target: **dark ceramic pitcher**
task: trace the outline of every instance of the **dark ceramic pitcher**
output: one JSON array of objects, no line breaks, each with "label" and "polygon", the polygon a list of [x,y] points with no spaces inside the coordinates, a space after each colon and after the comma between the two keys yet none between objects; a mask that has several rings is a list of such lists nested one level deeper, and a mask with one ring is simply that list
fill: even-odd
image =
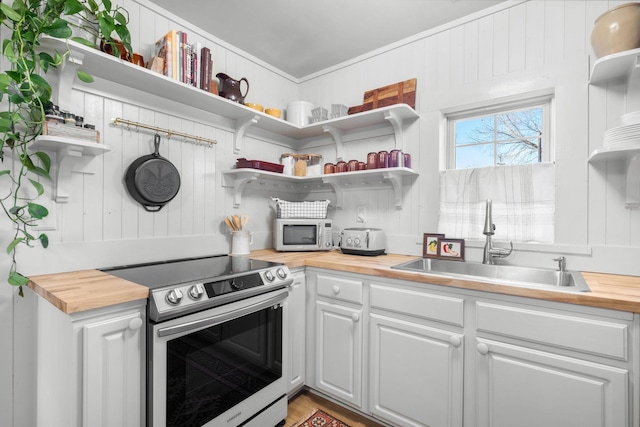
[{"label": "dark ceramic pitcher", "polygon": [[[236,80],[223,73],[219,73],[215,76],[220,80],[219,95],[232,101],[244,104],[244,100],[248,93],[249,89],[249,81],[245,78],[241,78],[240,80]],[[243,80],[246,84],[246,90],[244,94],[242,94],[241,89],[241,83]]]}]

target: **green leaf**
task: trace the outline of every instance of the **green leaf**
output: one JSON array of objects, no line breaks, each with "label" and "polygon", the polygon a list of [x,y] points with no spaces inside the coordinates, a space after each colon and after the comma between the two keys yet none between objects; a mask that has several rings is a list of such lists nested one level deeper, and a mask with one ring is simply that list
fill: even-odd
[{"label": "green leaf", "polygon": [[41,76],[37,74],[32,74],[31,73],[30,78],[33,84],[37,86],[39,90],[47,92],[52,92],[52,89],[49,83]]},{"label": "green leaf", "polygon": [[102,3],[105,8],[106,11],[111,11],[112,9],[112,5],[111,0],[102,0]]},{"label": "green leaf", "polygon": [[22,16],[13,9],[4,3],[0,3],[0,9],[5,16],[6,16],[11,20],[15,22],[19,22],[21,20]]},{"label": "green leaf", "polygon": [[71,37],[73,31],[69,27],[67,22],[63,19],[59,18],[54,21],[51,25],[46,26],[42,28],[42,32],[52,37],[59,38],[67,38]]},{"label": "green leaf", "polygon": [[43,233],[44,234],[40,234],[39,237],[38,237],[42,245],[42,247],[46,249],[47,248],[49,244],[49,240],[47,235]]},{"label": "green leaf", "polygon": [[50,171],[51,163],[51,160],[48,154],[47,154],[43,152],[39,151],[34,153],[35,156],[40,160],[42,168],[47,172],[47,175]]},{"label": "green leaf", "polygon": [[27,168],[28,170],[36,175],[49,179],[50,179],[50,177],[49,172],[39,167],[34,166],[30,168]]},{"label": "green leaf", "polygon": [[16,238],[8,245],[6,250],[7,254],[11,254],[14,250],[16,246],[24,241],[24,238]]},{"label": "green leaf", "polygon": [[94,13],[98,11],[99,7],[95,0],[88,0],[87,2],[89,5],[90,10]]},{"label": "green leaf", "polygon": [[0,176],[10,174],[11,171],[9,170],[0,170]]},{"label": "green leaf", "polygon": [[105,36],[107,40],[111,40],[111,36],[112,34],[115,30],[115,26],[112,20],[101,16],[98,17],[98,22],[100,30],[100,31],[104,37]]},{"label": "green leaf", "polygon": [[76,36],[72,37],[71,36],[71,40],[86,46],[88,47],[95,48],[96,46],[96,44],[84,38],[80,37],[74,37]]},{"label": "green leaf", "polygon": [[43,185],[36,181],[31,179],[29,179],[29,180],[36,190],[39,197],[40,196],[43,194],[44,194],[44,189]]},{"label": "green leaf", "polygon": [[23,286],[28,284],[29,283],[29,279],[19,273],[15,272],[11,272],[8,279],[8,283],[14,286]]},{"label": "green leaf", "polygon": [[81,3],[76,0],[66,0],[65,3],[65,7],[63,13],[63,14],[68,15],[73,15],[84,10],[84,9]]},{"label": "green leaf", "polygon": [[126,26],[128,22],[128,19],[125,15],[118,11],[119,12],[116,12],[114,17],[117,22],[123,26],[127,27]]},{"label": "green leaf", "polygon": [[37,219],[41,219],[47,216],[49,212],[48,211],[44,206],[34,203],[28,203],[28,209],[30,216]]},{"label": "green leaf", "polygon": [[80,70],[77,70],[77,75],[80,80],[86,83],[92,83],[94,80],[93,76],[84,71]]}]

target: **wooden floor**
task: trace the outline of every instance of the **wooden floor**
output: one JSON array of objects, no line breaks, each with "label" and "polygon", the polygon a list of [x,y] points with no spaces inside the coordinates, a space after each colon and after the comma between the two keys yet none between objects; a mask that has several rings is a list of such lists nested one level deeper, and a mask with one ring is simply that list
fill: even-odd
[{"label": "wooden floor", "polygon": [[289,401],[288,410],[285,427],[292,427],[303,421],[316,409],[321,409],[342,421],[352,427],[384,427],[384,426],[340,406],[317,395],[305,390],[293,398]]}]

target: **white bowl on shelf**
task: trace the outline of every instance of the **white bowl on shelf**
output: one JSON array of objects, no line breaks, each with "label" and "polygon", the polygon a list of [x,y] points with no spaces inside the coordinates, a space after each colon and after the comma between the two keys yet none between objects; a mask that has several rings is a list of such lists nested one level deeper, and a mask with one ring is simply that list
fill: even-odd
[{"label": "white bowl on shelf", "polygon": [[621,116],[621,124],[624,125],[640,124],[640,111],[634,111],[625,114]]}]

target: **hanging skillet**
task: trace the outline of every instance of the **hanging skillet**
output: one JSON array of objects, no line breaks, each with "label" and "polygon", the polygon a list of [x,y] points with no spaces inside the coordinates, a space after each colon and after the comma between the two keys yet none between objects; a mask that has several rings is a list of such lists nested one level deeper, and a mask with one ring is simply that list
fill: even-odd
[{"label": "hanging skillet", "polygon": [[135,160],[126,171],[125,182],[127,189],[133,198],[143,206],[148,211],[157,212],[176,196],[180,187],[180,176],[178,171],[170,161],[159,155],[160,136],[157,133],[154,138],[154,151],[152,154],[143,156]]}]

